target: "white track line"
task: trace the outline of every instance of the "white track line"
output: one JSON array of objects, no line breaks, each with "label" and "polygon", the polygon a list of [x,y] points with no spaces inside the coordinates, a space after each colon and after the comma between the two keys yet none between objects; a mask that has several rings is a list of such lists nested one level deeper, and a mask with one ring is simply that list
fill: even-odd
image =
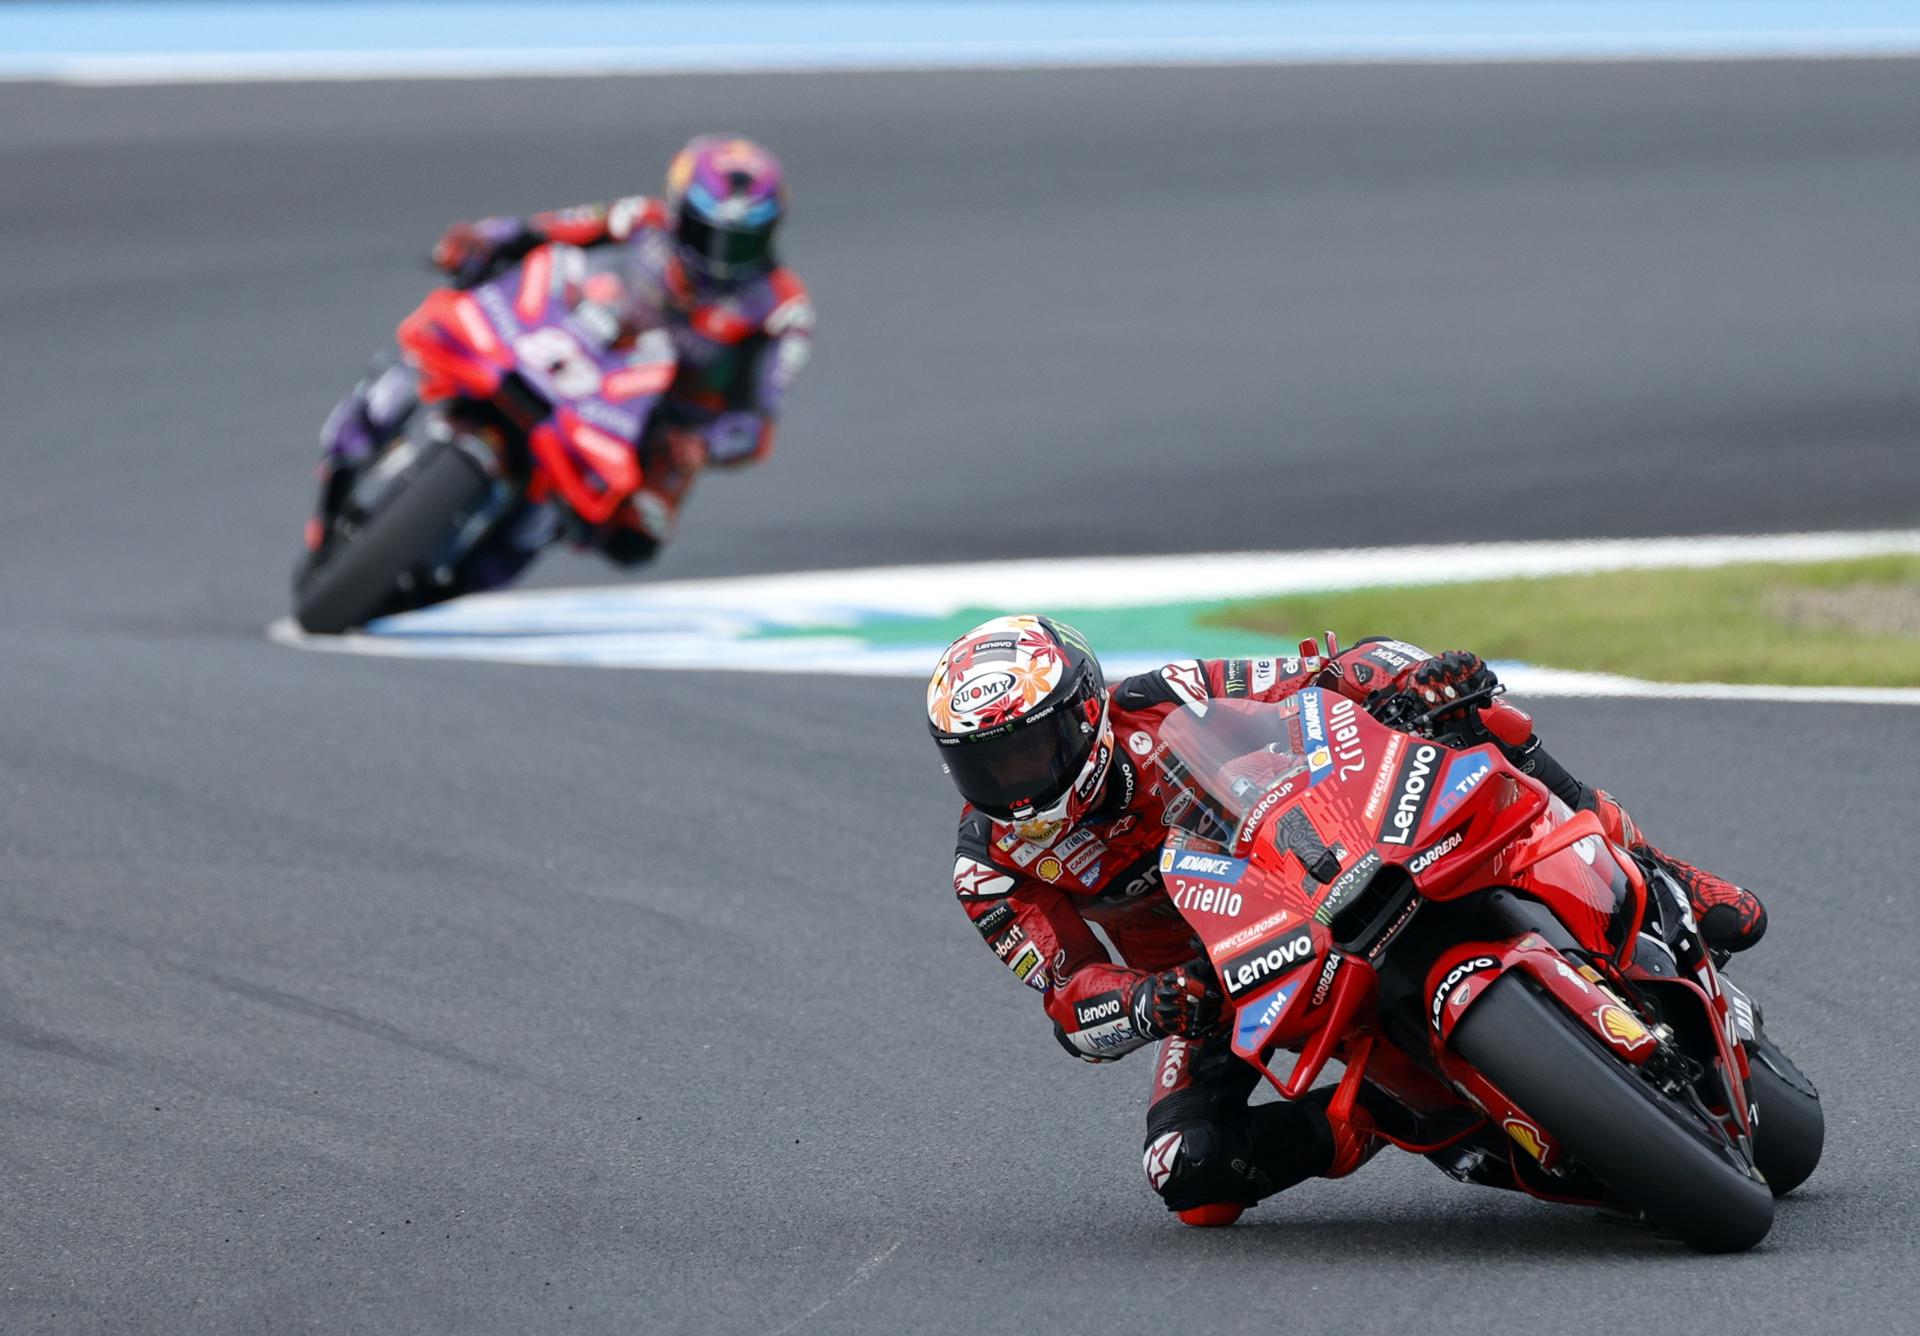
[{"label": "white track line", "polygon": [[[515,664],[919,677],[940,647],[866,644],[858,628],[879,618],[938,617],[985,605],[1115,609],[1371,587],[1453,583],[1638,569],[1700,568],[1750,562],[1806,562],[1920,552],[1920,530],[1839,533],[1454,545],[1329,551],[1262,552],[1010,562],[803,572],[592,589],[528,591],[477,596],[381,622],[371,633],[309,638],[285,618],[268,629],[271,640],[304,648],[384,657],[451,658]],[[1672,684],[1506,663],[1500,670],[1516,691],[1531,695],[1920,705],[1920,688],[1798,687],[1708,683]],[[1126,673],[1154,665],[1123,652],[1105,658],[1110,671]],[[782,632],[833,630],[847,634],[791,637]]]}]

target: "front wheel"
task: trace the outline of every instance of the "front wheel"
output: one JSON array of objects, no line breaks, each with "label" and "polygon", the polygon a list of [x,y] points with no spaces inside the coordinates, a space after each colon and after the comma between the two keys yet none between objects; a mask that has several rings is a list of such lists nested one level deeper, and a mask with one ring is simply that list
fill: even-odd
[{"label": "front wheel", "polygon": [[1824,1143],[1824,1118],[1817,1090],[1784,1053],[1763,1034],[1748,1046],[1750,1071],[1749,1090],[1758,1113],[1754,1128],[1754,1156],[1757,1167],[1764,1173],[1775,1196],[1783,1197],[1803,1183],[1820,1161]]},{"label": "front wheel", "polygon": [[1522,976],[1503,975],[1467,1013],[1452,1035],[1452,1047],[1543,1129],[1575,1161],[1658,1224],[1704,1252],[1732,1252],[1751,1248],[1769,1233],[1775,1205],[1767,1184],[1742,1166],[1739,1156],[1699,1125],[1691,1111],[1645,1082],[1583,1031],[1577,1022],[1531,989]]},{"label": "front wheel", "polygon": [[431,445],[425,458],[414,464],[364,523],[349,533],[336,532],[318,562],[300,575],[295,592],[295,618],[304,630],[317,634],[340,634],[374,617],[391,599],[402,576],[424,560],[486,493],[490,482],[479,464],[453,443]]}]

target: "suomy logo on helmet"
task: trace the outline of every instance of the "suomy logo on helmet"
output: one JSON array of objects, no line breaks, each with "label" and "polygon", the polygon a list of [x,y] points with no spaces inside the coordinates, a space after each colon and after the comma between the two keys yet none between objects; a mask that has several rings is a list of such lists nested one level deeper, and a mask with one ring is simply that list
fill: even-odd
[{"label": "suomy logo on helmet", "polygon": [[954,714],[975,714],[988,706],[1014,688],[1015,680],[1012,672],[996,671],[975,676],[959,684],[950,695],[949,704]]},{"label": "suomy logo on helmet", "polygon": [[1066,657],[1037,617],[1021,616],[996,618],[955,641],[941,658],[928,685],[928,717],[938,733],[972,733],[1015,720],[1047,699],[1059,686],[1065,674]]}]

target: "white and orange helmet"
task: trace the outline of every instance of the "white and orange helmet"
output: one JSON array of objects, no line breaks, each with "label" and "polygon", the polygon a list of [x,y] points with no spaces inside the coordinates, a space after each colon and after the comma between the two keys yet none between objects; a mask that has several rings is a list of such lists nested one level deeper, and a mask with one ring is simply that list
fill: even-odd
[{"label": "white and orange helmet", "polygon": [[967,802],[992,818],[1026,827],[1058,827],[1078,821],[1099,799],[1113,760],[1113,737],[1103,673],[1087,641],[1072,627],[1035,614],[990,619],[954,641],[941,656],[928,685],[928,725],[950,776]]}]

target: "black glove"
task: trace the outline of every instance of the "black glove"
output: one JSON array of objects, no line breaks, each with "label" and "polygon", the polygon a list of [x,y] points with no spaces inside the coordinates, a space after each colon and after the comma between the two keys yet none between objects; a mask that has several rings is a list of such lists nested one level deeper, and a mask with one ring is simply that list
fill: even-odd
[{"label": "black glove", "polygon": [[1173,1036],[1200,1038],[1207,1034],[1219,1020],[1222,999],[1215,987],[1211,967],[1203,960],[1198,960],[1144,977],[1132,989],[1129,1008],[1136,1032],[1155,1039]]}]

